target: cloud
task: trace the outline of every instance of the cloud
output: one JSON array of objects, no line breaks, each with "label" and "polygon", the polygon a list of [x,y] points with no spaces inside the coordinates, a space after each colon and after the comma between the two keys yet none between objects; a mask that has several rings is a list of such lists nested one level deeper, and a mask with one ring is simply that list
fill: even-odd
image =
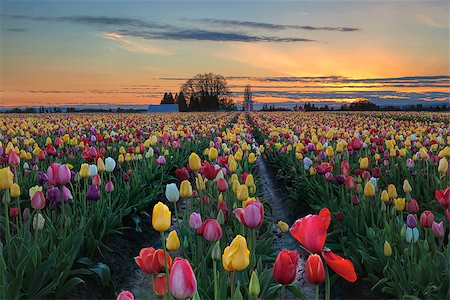
[{"label": "cloud", "polygon": [[[115,41],[119,43],[119,47],[128,51],[136,53],[152,54],[165,55],[171,55],[174,53],[171,51],[165,50],[145,42],[139,41],[132,37],[128,38],[125,37],[121,34],[117,32],[108,32],[103,34],[104,38]],[[109,49],[113,51],[115,50]]]},{"label": "cloud", "polygon": [[[210,25],[225,26],[243,27],[260,29],[271,30],[280,30],[293,29],[315,31],[331,31],[348,32],[361,31],[361,28],[347,27],[334,27],[312,26],[290,25],[285,25],[269,23],[257,22],[248,21],[228,20],[208,18],[202,19],[193,19],[193,21],[210,24]],[[183,20],[188,20],[187,18]]]},{"label": "cloud", "polygon": [[6,31],[13,32],[23,32],[28,31],[24,28],[5,28]]},{"label": "cloud", "polygon": [[152,40],[169,40],[188,41],[192,40],[199,41],[210,41],[251,42],[313,42],[316,40],[297,37],[287,37],[256,35],[252,35],[240,32],[225,30],[208,30],[194,27],[190,28],[183,27],[157,22],[150,22],[132,18],[111,17],[99,16],[74,16],[48,17],[17,15],[7,15],[7,17],[14,19],[21,19],[37,21],[62,22],[69,22],[73,23],[100,27],[100,29],[107,29],[107,35],[117,35],[131,37],[135,37]]}]

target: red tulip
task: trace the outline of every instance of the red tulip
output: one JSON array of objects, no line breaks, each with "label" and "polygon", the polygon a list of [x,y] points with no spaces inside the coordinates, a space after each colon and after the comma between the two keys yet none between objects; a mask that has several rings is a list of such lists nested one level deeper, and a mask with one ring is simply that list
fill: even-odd
[{"label": "red tulip", "polygon": [[358,279],[354,269],[353,263],[349,259],[345,259],[334,253],[328,249],[322,251],[322,256],[325,261],[330,268],[336,273],[343,278],[350,282],[354,282]]},{"label": "red tulip", "polygon": [[44,194],[42,191],[36,191],[33,196],[31,200],[31,204],[32,208],[37,209],[42,209],[45,207],[46,201]]},{"label": "red tulip", "polygon": [[197,290],[197,281],[191,266],[187,259],[177,257],[173,263],[172,267],[170,271],[169,279],[169,283],[170,289],[173,295],[177,299],[183,299],[192,298],[195,294]]},{"label": "red tulip", "polygon": [[237,208],[232,211],[242,224],[249,228],[255,228],[259,227],[262,223],[264,218],[264,208],[260,201],[256,200],[251,200],[246,204],[245,208]]},{"label": "red tulip", "polygon": [[244,185],[249,174],[246,172],[244,172],[241,176],[241,181]]},{"label": "red tulip", "polygon": [[316,170],[318,174],[323,175],[329,172],[331,173],[333,169],[332,165],[327,162],[323,162],[322,164],[315,167]]},{"label": "red tulip", "polygon": [[220,168],[216,170],[214,165],[206,163],[202,168],[201,171],[206,178],[210,180],[215,179],[215,178],[220,170]]},{"label": "red tulip", "polygon": [[99,187],[101,184],[101,179],[99,175],[97,174],[93,176],[92,179],[92,184],[95,186]]},{"label": "red tulip", "polygon": [[442,206],[446,209],[446,208],[450,207],[450,185],[443,190],[436,190],[435,193],[435,197],[436,199],[440,204]]},{"label": "red tulip", "polygon": [[223,201],[218,201],[218,209],[220,212],[220,209],[223,213],[225,220],[226,221],[228,221],[230,216],[230,214],[225,201],[221,200]]},{"label": "red tulip", "polygon": [[129,291],[123,291],[117,296],[116,300],[134,300],[134,298],[133,294]]},{"label": "red tulip", "polygon": [[298,252],[287,250],[282,250],[277,256],[274,264],[273,271],[273,276],[276,282],[284,285],[292,283],[296,277],[298,260],[300,256]]},{"label": "red tulip", "polygon": [[208,219],[202,223],[202,233],[204,238],[209,241],[219,241],[222,236],[222,230],[220,225],[217,220],[213,219]]},{"label": "red tulip", "polygon": [[431,227],[433,222],[435,218],[433,213],[431,211],[427,210],[423,212],[420,217],[420,222],[421,226],[426,227],[424,228],[429,228]]},{"label": "red tulip", "polygon": [[189,179],[189,171],[184,167],[180,169],[177,169],[175,172],[176,176],[180,183],[181,182]]},{"label": "red tulip", "polygon": [[347,176],[345,182],[346,188],[349,189],[355,189],[357,186],[355,179],[351,176]]},{"label": "red tulip", "polygon": [[325,280],[325,273],[323,264],[322,259],[319,255],[315,254],[310,254],[307,260],[305,265],[306,277],[309,283],[314,284],[320,284],[324,282]]},{"label": "red tulip", "polygon": [[[164,251],[161,249],[156,250],[152,247],[148,248],[142,248],[138,256],[134,258],[136,263],[141,269],[144,272],[148,274],[158,273],[165,270],[165,266]],[[169,270],[172,264],[172,260],[169,254],[166,252],[166,258]]]},{"label": "red tulip", "polygon": [[53,145],[49,144],[46,148],[45,150],[48,155],[52,156],[56,156],[57,154],[56,148]]},{"label": "red tulip", "polygon": [[46,155],[44,151],[42,150],[40,150],[37,157],[38,157],[39,161],[41,161],[45,160]]},{"label": "red tulip", "polygon": [[293,225],[290,230],[291,235],[296,239],[309,251],[319,253],[322,251],[326,240],[327,232],[330,222],[330,212],[327,208],[323,208],[318,215],[308,215],[302,218],[297,220]]},{"label": "red tulip", "polygon": [[361,149],[363,145],[363,141],[362,140],[358,138],[359,139],[353,139],[351,145],[352,149],[357,150]]},{"label": "red tulip", "polygon": [[414,199],[410,200],[412,201],[406,203],[406,211],[411,214],[417,214],[419,210],[419,206],[417,201]]},{"label": "red tulip", "polygon": [[377,167],[373,167],[375,168],[372,168],[372,176],[375,178],[380,178],[381,176],[381,169]]},{"label": "red tulip", "polygon": [[346,160],[344,160],[341,164],[341,174],[347,177],[348,176],[350,176],[350,166],[348,161]]},{"label": "red tulip", "polygon": [[157,296],[162,297],[168,292],[167,282],[165,273],[161,273],[157,275],[154,280],[154,288],[153,286],[154,291]]},{"label": "red tulip", "polygon": [[19,209],[16,207],[11,207],[9,210],[9,214],[11,218],[13,218],[17,217],[19,213]]}]

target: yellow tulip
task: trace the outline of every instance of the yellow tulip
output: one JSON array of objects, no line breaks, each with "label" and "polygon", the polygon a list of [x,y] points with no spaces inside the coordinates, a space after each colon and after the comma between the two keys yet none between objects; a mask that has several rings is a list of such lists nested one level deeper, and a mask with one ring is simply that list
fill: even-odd
[{"label": "yellow tulip", "polygon": [[20,186],[16,183],[14,183],[10,188],[10,193],[11,197],[19,197],[21,193]]},{"label": "yellow tulip", "polygon": [[193,193],[191,183],[187,180],[183,180],[180,185],[180,197],[183,198],[187,198],[191,197]]},{"label": "yellow tulip", "polygon": [[104,162],[102,158],[98,158],[97,162],[97,166],[98,172],[102,172],[106,171],[106,168]]},{"label": "yellow tulip", "polygon": [[199,174],[197,174],[196,180],[195,184],[196,182],[196,187],[198,191],[202,191],[205,190],[206,186],[206,181],[207,181],[206,177],[204,180],[203,177]]},{"label": "yellow tulip", "polygon": [[438,172],[442,174],[443,175],[445,175],[448,171],[448,160],[446,158],[442,158],[439,160],[438,171]]},{"label": "yellow tulip", "polygon": [[362,169],[367,170],[369,166],[369,161],[367,157],[363,157],[360,161],[360,169]]},{"label": "yellow tulip", "polygon": [[284,233],[288,232],[289,228],[288,224],[282,221],[278,221],[277,224],[281,231]]},{"label": "yellow tulip", "polygon": [[233,179],[232,182],[232,188],[233,192],[237,193],[237,191],[240,186],[239,180],[237,179]]},{"label": "yellow tulip", "polygon": [[256,156],[253,152],[249,154],[248,158],[248,162],[251,164],[253,164],[256,160]]},{"label": "yellow tulip", "polygon": [[328,157],[333,157],[334,155],[334,151],[332,146],[328,146],[325,152]]},{"label": "yellow tulip", "polygon": [[389,196],[387,191],[385,190],[384,189],[381,195],[381,200],[385,203],[389,201]]},{"label": "yellow tulip", "polygon": [[263,145],[260,145],[259,148],[260,153],[264,153],[265,148],[264,147]]},{"label": "yellow tulip", "polygon": [[180,245],[180,241],[176,231],[174,230],[172,230],[168,235],[167,239],[166,240],[166,248],[171,251],[175,251],[179,249]]},{"label": "yellow tulip", "polygon": [[229,171],[233,173],[236,172],[237,168],[237,162],[235,160],[231,160],[231,162],[229,164]]},{"label": "yellow tulip", "polygon": [[5,168],[0,169],[0,189],[2,190],[6,190],[10,188],[13,184],[13,180],[14,174],[11,172],[9,167],[5,167]]},{"label": "yellow tulip", "polygon": [[392,249],[388,241],[385,241],[384,246],[384,254],[386,257],[390,257],[392,254]]},{"label": "yellow tulip", "polygon": [[29,195],[30,199],[32,199],[34,194],[36,193],[34,192],[41,191],[44,189],[40,186],[33,186],[35,187],[31,187],[29,190]]},{"label": "yellow tulip", "polygon": [[310,166],[309,171],[310,175],[312,176],[316,174],[316,172],[315,168],[311,167]]},{"label": "yellow tulip", "polygon": [[242,150],[239,148],[234,155],[234,159],[237,161],[238,161],[242,160],[243,154]]},{"label": "yellow tulip", "polygon": [[364,188],[364,195],[367,197],[373,197],[375,194],[375,189],[371,182],[369,181],[368,180]]},{"label": "yellow tulip", "polygon": [[159,202],[154,206],[152,216],[152,225],[154,229],[160,232],[163,232],[169,229],[171,224],[171,212],[167,206],[161,202]]},{"label": "yellow tulip", "polygon": [[412,191],[412,187],[410,185],[408,180],[406,179],[405,178],[403,185],[403,190],[405,193],[410,192]]},{"label": "yellow tulip", "polygon": [[395,185],[391,184],[389,184],[388,187],[388,194],[390,199],[393,199],[398,197]]},{"label": "yellow tulip", "polygon": [[201,166],[201,160],[199,156],[196,153],[192,152],[189,157],[189,167],[193,170],[197,171],[200,170]]},{"label": "yellow tulip", "polygon": [[218,155],[218,151],[215,147],[211,147],[209,150],[208,157],[210,161],[213,161],[217,159]]},{"label": "yellow tulip", "polygon": [[238,200],[243,201],[247,200],[247,199],[249,196],[249,192],[248,188],[245,184],[241,184],[238,188],[237,191],[236,196]]},{"label": "yellow tulip", "polygon": [[79,173],[79,175],[83,178],[85,178],[89,177],[89,165],[85,163],[84,162],[81,166]]},{"label": "yellow tulip", "polygon": [[400,212],[404,210],[405,206],[405,198],[397,198],[394,200],[394,204],[396,211]]},{"label": "yellow tulip", "polygon": [[254,178],[252,174],[248,174],[245,181],[245,185],[250,188],[251,186],[252,188],[255,184],[254,182]]},{"label": "yellow tulip", "polygon": [[250,252],[247,247],[247,243],[245,238],[241,235],[237,235],[231,243],[230,245],[225,248],[222,257],[222,261],[224,269],[228,271],[240,271],[244,269],[249,265],[250,259]]},{"label": "yellow tulip", "polygon": [[122,154],[121,153],[118,157],[117,161],[120,163],[123,163],[125,159],[124,160],[124,155]]}]

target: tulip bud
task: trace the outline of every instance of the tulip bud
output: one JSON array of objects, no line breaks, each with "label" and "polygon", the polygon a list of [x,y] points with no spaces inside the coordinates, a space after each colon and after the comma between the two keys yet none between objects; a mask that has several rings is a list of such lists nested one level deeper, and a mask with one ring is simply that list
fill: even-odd
[{"label": "tulip bud", "polygon": [[417,221],[413,214],[408,214],[407,219],[407,226],[410,228],[415,228],[417,225]]},{"label": "tulip bud", "polygon": [[211,254],[211,258],[216,261],[219,261],[221,258],[221,254],[220,241],[217,241],[213,247]]},{"label": "tulip bud", "polygon": [[195,230],[200,229],[202,225],[202,221],[201,216],[199,213],[193,212],[190,216],[189,223],[190,227]]},{"label": "tulip bud", "polygon": [[394,199],[398,197],[395,185],[391,184],[389,184],[388,187],[388,195],[390,199]]},{"label": "tulip bud", "polygon": [[179,193],[181,198],[187,198],[192,197],[193,193],[191,183],[187,180],[185,180],[181,182],[180,187],[180,191]]},{"label": "tulip bud", "polygon": [[220,209],[217,215],[216,219],[219,224],[222,225],[225,223],[225,218],[224,213],[222,209]]},{"label": "tulip bud", "polygon": [[222,193],[222,192],[226,192],[228,189],[228,185],[227,181],[223,178],[220,178],[217,182],[217,187],[218,191]]},{"label": "tulip bud", "polygon": [[177,232],[174,230],[172,230],[169,234],[166,240],[166,248],[171,251],[177,251],[180,246],[180,241],[178,237]]},{"label": "tulip bud", "polygon": [[33,220],[33,229],[37,231],[42,230],[44,226],[45,220],[41,213],[38,213],[34,215]]},{"label": "tulip bud", "polygon": [[219,241],[222,236],[222,229],[219,223],[214,219],[209,219],[202,223],[202,233],[204,238],[209,241]]},{"label": "tulip bud", "polygon": [[10,196],[13,197],[19,197],[21,193],[20,186],[16,183],[14,183],[10,188]]},{"label": "tulip bud", "polygon": [[385,190],[384,189],[381,195],[381,200],[385,203],[389,201],[389,196],[387,191]]},{"label": "tulip bud", "polygon": [[423,212],[420,217],[420,223],[422,227],[428,228],[432,227],[432,225],[434,221],[435,218],[433,213],[431,211],[427,210]]},{"label": "tulip bud", "polygon": [[375,195],[375,191],[374,187],[370,181],[368,181],[365,186],[364,189],[364,195],[367,197],[373,197]]},{"label": "tulip bud", "polygon": [[414,199],[410,200],[412,201],[406,203],[406,211],[411,214],[417,214],[419,210],[419,206],[417,201]]},{"label": "tulip bud", "polygon": [[38,190],[33,193],[33,196],[31,200],[31,204],[32,208],[37,209],[43,209],[45,206],[46,202],[44,194],[42,191],[43,190]]},{"label": "tulip bud", "polygon": [[154,206],[152,216],[152,225],[155,230],[160,232],[164,232],[170,228],[171,220],[171,212],[167,206],[161,202],[159,202]]},{"label": "tulip bud", "polygon": [[442,158],[439,160],[438,171],[438,172],[442,174],[443,175],[447,174],[449,166],[448,161],[446,158]]},{"label": "tulip bud", "polygon": [[259,296],[260,292],[260,286],[258,277],[256,271],[253,271],[251,277],[249,285],[249,294],[252,298],[256,298]]},{"label": "tulip bud", "polygon": [[387,241],[385,241],[384,246],[384,254],[386,257],[390,257],[392,254],[392,249],[390,243]]},{"label": "tulip bud", "polygon": [[288,232],[289,231],[289,227],[288,224],[280,220],[280,221],[277,222],[277,224],[280,230],[284,233]]},{"label": "tulip bud", "polygon": [[166,187],[165,195],[169,202],[175,203],[179,200],[180,196],[180,194],[177,185],[174,183],[170,183],[172,184],[167,184]]},{"label": "tulip bud", "polygon": [[352,195],[351,200],[352,204],[355,205],[359,205],[360,203],[359,199],[357,195]]},{"label": "tulip bud", "polygon": [[102,158],[100,158],[102,157],[98,158],[97,163],[97,168],[99,172],[104,172],[106,171],[106,167],[104,162]]},{"label": "tulip bud", "polygon": [[181,258],[177,257],[174,261],[170,270],[169,281],[170,290],[176,299],[183,299],[192,298],[196,294],[197,290],[197,281],[191,266],[188,260]]},{"label": "tulip bud", "polygon": [[394,201],[394,206],[397,212],[400,212],[404,210],[405,206],[405,198],[396,198]]},{"label": "tulip bud", "polygon": [[218,155],[218,151],[215,147],[211,147],[210,149],[209,147],[208,157],[210,161],[215,161],[217,159]]},{"label": "tulip bud", "polygon": [[297,266],[299,257],[299,253],[294,251],[286,250],[282,250],[277,256],[274,264],[273,271],[273,276],[276,282],[284,285],[292,283],[295,279],[297,271]]},{"label": "tulip bud", "polygon": [[324,282],[325,278],[325,273],[323,264],[322,260],[320,256],[316,254],[310,254],[307,260],[305,265],[306,277],[309,283],[314,284],[320,284]]},{"label": "tulip bud", "polygon": [[108,181],[106,185],[105,184],[105,189],[107,193],[110,193],[114,191],[114,185],[112,181]]},{"label": "tulip bud", "polygon": [[437,223],[433,221],[432,226],[432,230],[435,238],[439,238],[438,239],[443,237],[445,233],[444,226],[443,220],[442,222]]}]

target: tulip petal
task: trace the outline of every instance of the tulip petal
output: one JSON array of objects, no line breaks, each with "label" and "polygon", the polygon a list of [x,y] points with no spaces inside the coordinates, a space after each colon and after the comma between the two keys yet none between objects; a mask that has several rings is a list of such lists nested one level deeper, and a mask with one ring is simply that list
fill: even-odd
[{"label": "tulip petal", "polygon": [[290,230],[290,232],[294,238],[298,240],[307,250],[318,253],[322,251],[326,240],[327,232],[330,222],[330,212],[326,207],[320,211],[319,215],[309,215],[300,219],[295,222]]},{"label": "tulip petal", "polygon": [[322,250],[322,256],[327,264],[332,270],[343,278],[350,282],[354,282],[357,280],[357,276],[355,272],[353,264],[350,260],[342,258],[342,257],[334,253],[330,250]]}]

